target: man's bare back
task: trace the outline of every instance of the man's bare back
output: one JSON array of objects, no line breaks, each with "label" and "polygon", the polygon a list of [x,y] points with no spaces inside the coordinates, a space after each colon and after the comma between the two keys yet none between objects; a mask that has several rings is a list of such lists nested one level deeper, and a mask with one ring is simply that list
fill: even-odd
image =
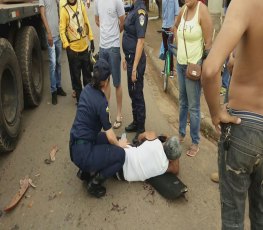
[{"label": "man's bare back", "polygon": [[[244,110],[256,113],[263,114],[263,41],[263,25],[262,21],[263,11],[263,1],[259,0],[252,0],[248,1],[238,0],[232,0],[227,12],[225,20],[221,30],[218,35],[213,45],[213,47],[203,67],[203,74],[202,79],[206,97],[212,118],[216,114],[220,113],[219,85],[220,76],[219,74],[224,61],[233,49],[236,48],[235,55],[235,63],[230,86],[228,107],[239,110]],[[215,75],[218,84],[213,84],[215,80]]]}]

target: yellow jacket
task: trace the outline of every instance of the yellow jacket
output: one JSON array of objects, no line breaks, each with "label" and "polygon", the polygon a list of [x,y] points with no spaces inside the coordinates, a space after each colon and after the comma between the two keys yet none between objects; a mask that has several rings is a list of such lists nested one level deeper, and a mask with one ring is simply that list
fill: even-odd
[{"label": "yellow jacket", "polygon": [[[83,0],[76,0],[80,2],[81,2],[81,7],[84,20],[85,27],[89,28],[88,29],[86,37],[83,37],[79,40],[71,42],[69,42],[67,37],[66,35],[67,27],[69,24],[69,15],[67,11],[64,6],[66,3],[66,1],[62,0],[60,2],[61,9],[60,7],[60,28],[59,26],[61,41],[62,39],[63,48],[67,48],[69,46],[71,50],[78,52],[82,52],[88,48],[88,43],[87,36],[89,40],[93,40],[94,39],[92,31],[87,15],[86,9],[82,1]],[[77,10],[77,4],[74,5],[70,7],[75,11]]]}]

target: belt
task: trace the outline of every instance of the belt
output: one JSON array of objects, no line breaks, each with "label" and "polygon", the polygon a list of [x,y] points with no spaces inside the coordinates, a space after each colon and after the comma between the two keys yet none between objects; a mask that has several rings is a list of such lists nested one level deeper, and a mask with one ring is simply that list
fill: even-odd
[{"label": "belt", "polygon": [[82,139],[76,139],[78,140],[70,141],[71,146],[72,145],[78,145],[90,143],[91,141],[86,140]]}]

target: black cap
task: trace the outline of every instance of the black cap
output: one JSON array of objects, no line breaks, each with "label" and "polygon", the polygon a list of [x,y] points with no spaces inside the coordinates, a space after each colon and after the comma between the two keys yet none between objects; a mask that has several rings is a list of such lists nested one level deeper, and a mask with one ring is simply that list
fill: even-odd
[{"label": "black cap", "polygon": [[101,58],[98,59],[100,60],[97,60],[94,66],[93,70],[94,74],[96,72],[98,72],[98,78],[100,81],[104,81],[108,79],[111,74],[110,66],[109,65],[107,61]]}]

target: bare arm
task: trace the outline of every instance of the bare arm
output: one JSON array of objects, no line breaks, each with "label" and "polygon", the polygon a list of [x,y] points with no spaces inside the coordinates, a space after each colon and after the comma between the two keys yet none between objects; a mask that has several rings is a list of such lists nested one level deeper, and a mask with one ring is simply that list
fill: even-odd
[{"label": "bare arm", "polygon": [[205,50],[209,50],[210,49],[212,45],[213,29],[213,24],[212,19],[209,12],[207,7],[205,5],[201,4],[200,13],[200,24],[201,26],[204,39],[205,46]]},{"label": "bare arm", "polygon": [[183,14],[183,9],[185,8],[182,8],[179,13],[179,14],[176,18],[175,24],[174,27],[174,37],[176,44],[178,44],[177,31],[179,25]]},{"label": "bare arm", "polygon": [[147,131],[143,133],[141,133],[138,137],[138,141],[141,142],[145,140],[153,140],[157,138],[157,136],[155,132],[153,131]]},{"label": "bare arm", "polygon": [[124,148],[128,145],[127,139],[123,140],[120,140],[118,141],[114,132],[112,129],[112,128],[108,130],[107,129],[106,134],[107,138],[110,144],[111,144]]},{"label": "bare arm", "polygon": [[52,34],[47,21],[46,17],[45,8],[44,6],[40,6],[40,10],[41,18],[47,33],[47,37],[49,46],[52,47],[53,45],[53,41]]},{"label": "bare arm", "polygon": [[98,27],[100,27],[100,25],[99,16],[97,15],[95,15],[95,22]]},{"label": "bare arm", "polygon": [[144,42],[145,38],[140,38],[137,40],[136,51],[133,65],[132,74],[132,81],[135,82],[136,80],[136,73],[137,67],[141,57],[143,50],[144,46]]},{"label": "bare arm", "polygon": [[237,122],[237,120],[235,119],[230,120],[230,117],[224,112],[222,112],[220,105],[219,91],[220,85],[220,74],[221,68],[225,60],[230,53],[237,45],[243,35],[248,28],[251,8],[249,5],[249,2],[245,2],[238,0],[233,0],[229,8],[224,22],[221,30],[218,35],[208,56],[203,66],[202,79],[202,84],[204,88],[204,92],[206,100],[208,104],[212,120],[217,129],[220,122]]},{"label": "bare arm", "polygon": [[124,25],[125,15],[123,15],[119,17],[119,25],[120,33],[123,31],[124,27]]}]

